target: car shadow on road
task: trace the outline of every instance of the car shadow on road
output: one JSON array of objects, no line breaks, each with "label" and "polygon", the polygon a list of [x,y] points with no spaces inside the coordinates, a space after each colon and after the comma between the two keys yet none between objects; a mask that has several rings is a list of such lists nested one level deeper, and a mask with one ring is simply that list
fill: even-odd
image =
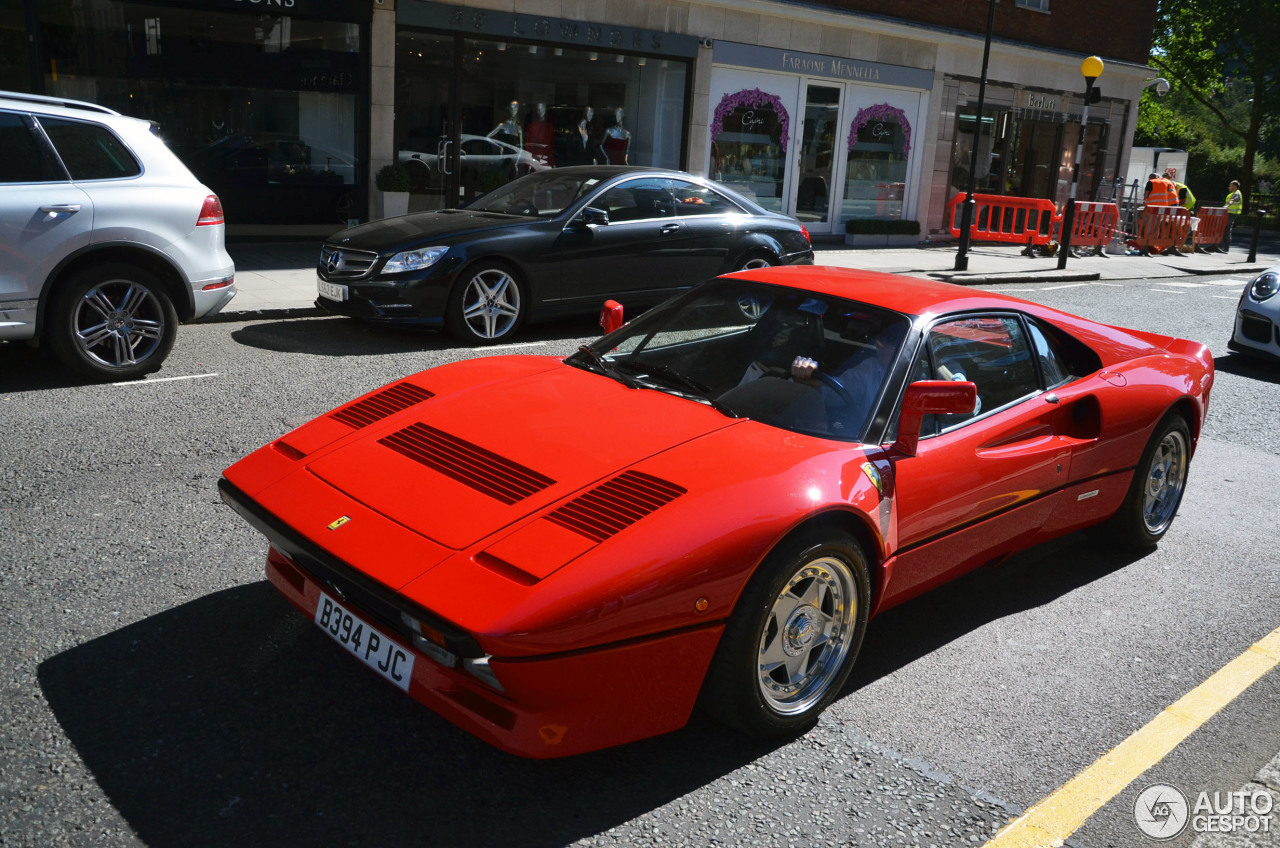
[{"label": "car shadow on road", "polygon": [[25,392],[93,385],[97,382],[80,376],[66,367],[46,348],[36,348],[23,343],[2,343],[0,347],[0,395],[13,392]]},{"label": "car shadow on road", "polygon": [[1280,384],[1280,369],[1277,369],[1275,361],[1238,353],[1232,353],[1214,357],[1215,370],[1246,378],[1274,384]]},{"label": "car shadow on road", "polygon": [[[428,351],[469,351],[477,355],[506,351],[507,346],[467,347],[448,334],[379,326],[344,317],[317,317],[252,323],[232,331],[231,336],[238,344],[276,352],[334,356],[338,357],[395,354]],[[540,353],[539,346],[550,346],[568,339],[592,338],[600,334],[591,318],[582,317],[533,325],[522,329],[509,345],[518,353]]]},{"label": "car shadow on road", "polygon": [[974,630],[1002,618],[1046,604],[1136,562],[1148,553],[1123,550],[1105,543],[1099,530],[1084,530],[1045,543],[990,567],[983,567],[876,617],[870,624],[858,661],[842,696],[885,677]]},{"label": "car shadow on road", "polygon": [[235,846],[559,846],[600,833],[674,800],[768,753],[776,746],[751,741],[702,719],[674,734],[563,760],[533,761],[506,755],[462,732],[359,667],[291,607],[265,581],[218,592],[72,648],[40,664],[39,679],[45,699],[99,785],[146,845],[191,848]]}]

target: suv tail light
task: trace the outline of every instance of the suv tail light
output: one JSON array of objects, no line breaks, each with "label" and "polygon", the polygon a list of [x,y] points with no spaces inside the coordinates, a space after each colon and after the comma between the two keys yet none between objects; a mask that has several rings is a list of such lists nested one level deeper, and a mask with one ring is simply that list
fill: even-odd
[{"label": "suv tail light", "polygon": [[220,225],[225,223],[222,204],[217,196],[211,194],[206,197],[203,204],[197,221],[196,226]]}]

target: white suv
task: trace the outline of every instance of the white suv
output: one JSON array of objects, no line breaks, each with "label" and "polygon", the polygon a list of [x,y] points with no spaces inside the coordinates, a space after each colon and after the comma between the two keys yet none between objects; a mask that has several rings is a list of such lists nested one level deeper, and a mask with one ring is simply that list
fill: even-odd
[{"label": "white suv", "polygon": [[0,91],[0,240],[0,339],[46,343],[71,368],[94,379],[132,379],[158,370],[173,346],[178,323],[217,314],[235,295],[234,264],[224,247],[225,227],[221,203],[163,143],[152,124],[90,103]]}]

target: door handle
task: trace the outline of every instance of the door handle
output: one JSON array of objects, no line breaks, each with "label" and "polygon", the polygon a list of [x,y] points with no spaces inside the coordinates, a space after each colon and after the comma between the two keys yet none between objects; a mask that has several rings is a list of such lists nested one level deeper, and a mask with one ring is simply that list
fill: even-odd
[{"label": "door handle", "polygon": [[669,223],[661,226],[660,231],[663,234],[668,234],[677,232],[680,228],[680,224],[676,223]]},{"label": "door handle", "polygon": [[52,216],[65,213],[69,215],[78,212],[81,208],[81,204],[55,204],[53,205],[47,205],[39,207],[39,211],[46,213]]}]

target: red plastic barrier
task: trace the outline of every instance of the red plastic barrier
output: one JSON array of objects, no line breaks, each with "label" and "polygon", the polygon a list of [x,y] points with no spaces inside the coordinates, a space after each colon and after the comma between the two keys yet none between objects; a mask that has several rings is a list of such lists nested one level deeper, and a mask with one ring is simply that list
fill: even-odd
[{"label": "red plastic barrier", "polygon": [[1140,250],[1158,252],[1185,243],[1190,227],[1191,216],[1189,210],[1180,206],[1149,206],[1145,207],[1137,218],[1135,240],[1136,245]]},{"label": "red plastic barrier", "polygon": [[1198,246],[1203,245],[1216,246],[1220,244],[1223,238],[1228,220],[1228,212],[1226,207],[1203,207],[1198,210],[1197,217],[1199,221],[1194,238],[1194,244]]},{"label": "red plastic barrier", "polygon": [[1118,230],[1119,210],[1115,203],[1107,203],[1087,201],[1076,201],[1070,242],[1072,247],[1102,247],[1110,242]]},{"label": "red plastic barrier", "polygon": [[[1029,244],[1043,245],[1052,242],[1057,210],[1052,201],[1045,199],[975,194],[975,216],[970,228],[970,238],[974,240],[1002,242],[1023,245]],[[948,205],[951,220],[950,231],[955,238],[960,236],[958,208],[965,198],[964,193],[957,193]]]}]

